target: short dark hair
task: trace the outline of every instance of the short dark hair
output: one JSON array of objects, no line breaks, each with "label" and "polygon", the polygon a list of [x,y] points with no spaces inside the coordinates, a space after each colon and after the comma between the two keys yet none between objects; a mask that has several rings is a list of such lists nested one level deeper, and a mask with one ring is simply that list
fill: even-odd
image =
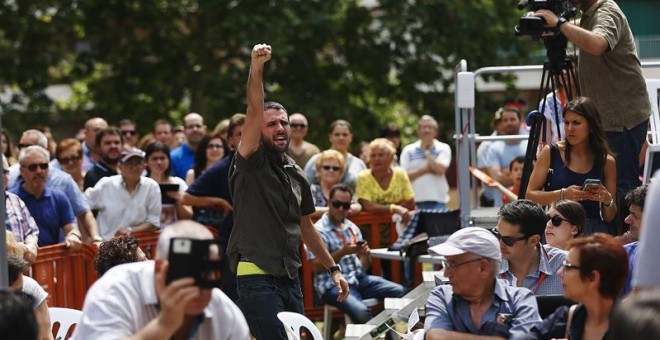
[{"label": "short dark hair", "polygon": [[272,101],[268,101],[264,103],[264,111],[270,109],[281,110],[288,114],[288,112],[283,105],[277,102]]},{"label": "short dark hair", "polygon": [[101,244],[94,262],[94,267],[97,272],[99,277],[116,265],[127,263],[136,262],[140,259],[137,252],[139,245],[139,241],[134,237],[129,235],[111,239],[102,243]]},{"label": "short dark hair", "polygon": [[586,213],[583,206],[579,203],[574,201],[568,200],[560,200],[552,203],[552,206],[566,219],[571,223],[577,226],[577,232],[576,237],[582,234],[585,228],[586,222]]},{"label": "short dark hair", "polygon": [[339,184],[335,184],[330,190],[329,193],[329,197],[331,200],[336,191],[340,191],[349,193],[352,200],[353,196],[353,192],[351,188],[347,184],[341,183],[337,183]]},{"label": "short dark hair", "polygon": [[524,164],[526,157],[521,155],[522,156],[517,156],[511,160],[510,164],[509,165],[509,171],[512,171],[513,165],[519,163],[520,163]]},{"label": "short dark hair", "polygon": [[34,298],[30,295],[20,291],[13,292],[7,289],[0,289],[0,333],[4,338],[15,339],[36,340],[38,336],[38,326],[34,309]]},{"label": "short dark hair", "polygon": [[530,200],[524,199],[520,199],[504,205],[499,211],[498,215],[500,219],[512,224],[520,226],[520,232],[524,234],[526,237],[530,237],[534,235],[543,235],[547,220],[545,212],[540,205]]},{"label": "short dark hair", "polygon": [[124,125],[131,125],[135,127],[137,126],[136,122],[130,119],[126,119],[128,118],[120,120],[119,125],[120,127]]},{"label": "short dark hair", "polygon": [[612,339],[660,339],[660,320],[657,316],[660,309],[660,289],[654,289],[641,291],[631,295],[614,306],[610,319],[610,326],[609,331]]},{"label": "short dark hair", "polygon": [[14,255],[7,255],[8,276],[8,280],[10,285],[17,281],[20,276],[23,275],[23,272],[27,265],[26,261],[21,257]]},{"label": "short dark hair", "polygon": [[624,200],[627,205],[633,205],[639,206],[642,211],[644,210],[645,200],[647,193],[647,185],[642,185],[634,189],[633,189],[626,194]]},{"label": "short dark hair", "polygon": [[173,126],[172,122],[166,119],[165,119],[162,118],[155,121],[153,126],[155,131],[156,126],[163,125],[169,125],[171,129],[172,130],[173,130]]},{"label": "short dark hair", "polygon": [[333,121],[330,125],[330,134],[332,134],[332,133],[337,126],[343,126],[347,127],[350,133],[352,133],[352,125],[348,121],[341,119],[340,119]]},{"label": "short dark hair", "polygon": [[123,137],[120,131],[117,127],[109,127],[107,128],[102,130],[96,135],[95,142],[97,146],[100,146],[102,140],[104,136],[109,135],[115,135],[119,136],[122,143],[124,142]]},{"label": "short dark hair", "polygon": [[600,283],[598,290],[603,297],[615,300],[619,297],[623,290],[629,271],[628,257],[626,252],[620,242],[610,235],[603,233],[597,233],[590,236],[581,237],[568,241],[568,246],[569,250],[576,249],[580,259],[579,268],[581,280],[585,280],[593,277],[593,271],[598,271],[600,274]]}]

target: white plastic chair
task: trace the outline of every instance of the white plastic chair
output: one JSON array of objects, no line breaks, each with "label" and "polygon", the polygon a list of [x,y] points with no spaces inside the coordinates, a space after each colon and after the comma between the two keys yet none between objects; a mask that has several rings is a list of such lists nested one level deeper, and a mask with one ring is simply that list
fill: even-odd
[{"label": "white plastic chair", "polygon": [[289,340],[300,340],[300,329],[304,327],[309,330],[313,340],[323,340],[321,333],[314,323],[305,316],[301,314],[290,312],[280,312],[277,316],[283,324],[286,331]]},{"label": "white plastic chair", "polygon": [[51,329],[54,328],[56,323],[59,323],[59,328],[55,337],[55,339],[59,339],[66,340],[66,336],[70,328],[79,322],[82,315],[82,312],[78,310],[66,308],[50,307],[49,312],[51,323]]}]

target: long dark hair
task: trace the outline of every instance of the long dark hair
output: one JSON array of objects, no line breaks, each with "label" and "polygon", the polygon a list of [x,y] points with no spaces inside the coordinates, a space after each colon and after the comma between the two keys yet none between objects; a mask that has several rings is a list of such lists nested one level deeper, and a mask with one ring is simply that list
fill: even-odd
[{"label": "long dark hair", "polygon": [[[155,142],[148,145],[145,149],[145,158],[148,164],[149,157],[156,152],[162,152],[168,160],[168,166],[164,172],[165,176],[169,177],[171,173],[172,164],[170,156],[170,150],[166,145],[161,142]],[[151,170],[147,165],[146,173],[148,178],[151,176]]]},{"label": "long dark hair", "polygon": [[[602,126],[600,115],[592,99],[587,97],[578,97],[569,102],[564,108],[563,113],[564,119],[567,112],[573,112],[586,119],[589,127],[589,146],[595,155],[595,166],[603,168],[608,155],[613,155],[606,140],[604,130]],[[570,163],[572,145],[566,140],[565,145],[565,163],[567,167]]]},{"label": "long dark hair", "polygon": [[203,137],[196,149],[194,157],[194,163],[193,168],[194,174],[194,178],[196,178],[206,169],[207,161],[206,151],[208,145],[212,139],[218,139],[222,140],[224,153],[225,156],[229,154],[228,145],[224,138],[219,134],[208,134]]}]

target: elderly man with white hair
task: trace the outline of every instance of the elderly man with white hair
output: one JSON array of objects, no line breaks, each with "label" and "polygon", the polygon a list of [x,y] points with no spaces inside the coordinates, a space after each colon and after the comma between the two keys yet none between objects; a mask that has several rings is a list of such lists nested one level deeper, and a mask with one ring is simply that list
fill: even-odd
[{"label": "elderly man with white hair", "polygon": [[289,155],[299,167],[304,168],[311,157],[320,153],[320,149],[316,145],[309,142],[304,139],[308,132],[309,126],[307,119],[302,113],[294,113],[290,115],[289,119],[291,131],[291,137],[289,147],[285,154]]},{"label": "elderly man with white hair", "polygon": [[496,278],[502,258],[498,239],[487,230],[479,227],[468,227],[455,232],[442,244],[429,248],[429,253],[444,256],[443,264],[444,274],[450,281],[450,285],[440,285],[432,291],[426,306],[426,318],[424,327],[425,339],[472,339],[476,338],[493,339],[506,339],[528,333],[530,328],[540,321],[537,304],[534,296],[529,289],[511,286]]},{"label": "elderly man with white hair", "polygon": [[156,260],[131,263],[115,266],[95,282],[88,292],[82,309],[83,314],[73,336],[74,339],[194,339],[243,340],[251,338],[245,318],[236,305],[219,288],[207,288],[196,286],[195,281],[191,276],[174,280],[167,285],[166,280],[168,270],[173,270],[168,261],[170,240],[174,238],[183,238],[197,240],[211,240],[213,237],[210,231],[200,224],[189,220],[183,220],[174,223],[163,230],[159,237]]}]

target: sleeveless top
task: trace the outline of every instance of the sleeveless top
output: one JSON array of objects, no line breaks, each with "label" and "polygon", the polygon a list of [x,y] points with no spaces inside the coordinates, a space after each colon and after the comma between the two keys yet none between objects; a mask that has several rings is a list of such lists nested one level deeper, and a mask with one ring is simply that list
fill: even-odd
[{"label": "sleeveless top", "polygon": [[[550,168],[552,172],[548,174],[548,180],[546,184],[545,190],[548,191],[558,190],[562,188],[566,188],[572,185],[582,186],[586,179],[599,179],[603,182],[603,174],[604,170],[602,166],[597,166],[598,161],[596,160],[591,170],[585,174],[576,173],[569,169],[565,164],[561,156],[559,148],[554,142],[551,146],[551,161]],[[600,216],[600,206],[598,202],[585,200],[579,202],[584,207],[587,219],[595,219],[602,220]]]}]

